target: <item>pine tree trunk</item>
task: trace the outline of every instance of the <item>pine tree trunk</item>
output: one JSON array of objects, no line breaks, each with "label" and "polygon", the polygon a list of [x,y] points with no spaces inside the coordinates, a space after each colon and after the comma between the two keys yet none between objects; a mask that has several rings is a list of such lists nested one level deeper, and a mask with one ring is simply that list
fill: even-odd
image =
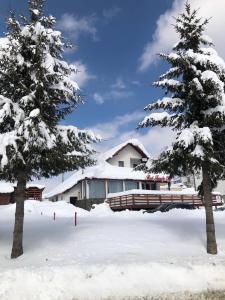
[{"label": "pine tree trunk", "polygon": [[212,205],[212,196],[211,181],[209,175],[208,169],[206,164],[203,164],[202,170],[203,176],[203,187],[204,201],[206,217],[206,225],[207,245],[207,253],[212,254],[217,254],[217,247],[215,231],[214,219]]},{"label": "pine tree trunk", "polygon": [[23,253],[23,234],[24,214],[24,203],[26,195],[26,177],[24,173],[20,173],[18,177],[18,181],[17,186],[15,193],[16,205],[15,220],[13,238],[13,243],[11,255],[11,258],[16,258],[22,255]]}]

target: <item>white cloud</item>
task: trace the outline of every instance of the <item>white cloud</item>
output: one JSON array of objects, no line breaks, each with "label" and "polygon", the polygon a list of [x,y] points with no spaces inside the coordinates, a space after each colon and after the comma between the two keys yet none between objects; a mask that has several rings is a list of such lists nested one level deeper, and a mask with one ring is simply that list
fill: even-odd
[{"label": "white cloud", "polygon": [[127,87],[123,80],[119,77],[118,77],[115,82],[116,83],[112,84],[108,91],[105,92],[101,94],[99,93],[94,93],[93,98],[97,104],[102,104],[106,101],[111,100],[120,100],[128,98],[133,96],[133,92],[129,89]]},{"label": "white cloud", "polygon": [[63,14],[59,20],[58,25],[59,29],[60,29],[68,34],[71,39],[76,41],[82,35],[90,35],[93,39],[94,40],[98,40],[97,35],[97,30],[95,24],[97,20],[96,16],[93,15],[89,16],[79,17],[72,14],[66,13],[67,14]]},{"label": "white cloud", "polygon": [[93,98],[97,104],[103,104],[104,102],[104,100],[102,96],[98,93],[94,93],[93,96]]},{"label": "white cloud", "polygon": [[109,21],[116,16],[121,12],[121,8],[115,6],[107,9],[105,9],[103,11],[103,17],[108,21]]},{"label": "white cloud", "polygon": [[[160,52],[165,52],[170,50],[177,41],[178,38],[172,25],[170,24],[174,24],[174,17],[175,17],[184,10],[184,5],[187,0],[174,0],[172,7],[159,17],[157,21],[157,26],[152,38],[152,41],[148,43],[145,47],[143,52],[139,60],[139,71],[144,71],[153,63],[157,60],[156,54]],[[225,59],[225,40],[223,32],[223,28],[225,28],[225,20],[224,16],[225,6],[225,1],[221,0],[189,0],[189,1],[193,8],[199,8],[199,16],[203,18],[208,18],[212,17],[207,27],[206,34],[210,36],[214,41],[216,49],[221,56]]]},{"label": "white cloud", "polygon": [[76,67],[77,71],[77,72],[72,74],[71,79],[78,83],[78,86],[81,88],[85,86],[90,79],[94,79],[95,77],[95,76],[90,74],[87,69],[87,66],[80,61],[77,61],[72,64]]},{"label": "white cloud", "polygon": [[121,133],[123,126],[126,126],[132,123],[133,123],[134,129],[137,125],[139,120],[140,120],[144,117],[146,113],[145,112],[141,112],[135,111],[135,112],[116,117],[112,120],[108,122],[102,123],[97,124],[90,129],[94,130],[97,133],[101,135],[103,139],[107,140],[117,138]]},{"label": "white cloud", "polygon": [[118,77],[116,81],[112,86],[112,88],[119,89],[125,89],[126,87],[126,86],[123,80],[121,80],[123,79],[119,77],[119,79]]},{"label": "white cloud", "polygon": [[[140,121],[141,121],[146,114],[145,112],[134,111],[133,113],[115,117],[112,121],[108,122],[102,123],[97,124],[91,128],[94,132],[101,135],[103,140],[100,144],[96,145],[99,152],[107,150],[112,147],[131,138],[136,138],[140,140],[148,150],[151,154],[155,156],[159,154],[162,149],[170,145],[174,137],[174,133],[170,129],[166,128],[152,128],[145,130],[141,129],[137,130],[135,129]],[[132,128],[133,126],[133,130],[127,130],[128,126]]]}]

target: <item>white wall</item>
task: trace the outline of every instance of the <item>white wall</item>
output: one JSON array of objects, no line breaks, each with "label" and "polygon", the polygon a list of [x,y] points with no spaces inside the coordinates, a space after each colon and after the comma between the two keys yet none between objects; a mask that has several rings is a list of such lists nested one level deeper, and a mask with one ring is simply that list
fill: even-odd
[{"label": "white wall", "polygon": [[[219,192],[223,195],[225,195],[225,181],[220,180],[219,182],[218,180],[218,184],[216,188],[215,187],[215,191]],[[195,175],[196,188],[199,188],[197,187],[201,184],[202,180],[202,176],[200,173],[199,175]],[[194,188],[194,183],[193,186]]]},{"label": "white wall", "polygon": [[81,198],[81,183],[79,183],[76,185],[68,191],[63,194],[58,196],[58,201],[63,200],[69,202],[70,202],[70,197],[77,197],[79,201]]},{"label": "white wall", "polygon": [[123,149],[116,155],[107,161],[112,165],[117,166],[119,161],[124,161],[124,167],[131,167],[130,163],[130,159],[132,158],[137,159],[141,159],[142,157],[140,153],[134,148],[130,145],[128,145]]}]

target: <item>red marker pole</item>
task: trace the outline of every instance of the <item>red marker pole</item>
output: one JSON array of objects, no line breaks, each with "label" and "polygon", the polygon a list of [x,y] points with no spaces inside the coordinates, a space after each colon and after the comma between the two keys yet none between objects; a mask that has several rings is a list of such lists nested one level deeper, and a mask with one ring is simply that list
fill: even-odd
[{"label": "red marker pole", "polygon": [[74,223],[76,227],[77,225],[77,212],[75,212],[75,216]]},{"label": "red marker pole", "polygon": [[56,218],[56,214],[55,211],[53,216],[54,222]]}]

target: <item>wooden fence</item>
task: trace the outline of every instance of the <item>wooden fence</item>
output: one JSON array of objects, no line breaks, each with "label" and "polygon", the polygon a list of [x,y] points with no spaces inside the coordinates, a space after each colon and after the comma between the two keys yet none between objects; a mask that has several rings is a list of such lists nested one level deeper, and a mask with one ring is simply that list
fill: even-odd
[{"label": "wooden fence", "polygon": [[[156,208],[164,203],[181,203],[192,204],[198,207],[203,206],[203,202],[201,198],[197,195],[185,194],[143,194],[130,194],[119,196],[111,197],[107,199],[107,200],[112,210],[135,209],[147,209]],[[219,195],[213,195],[213,206],[218,206],[223,204],[222,197]]]}]

